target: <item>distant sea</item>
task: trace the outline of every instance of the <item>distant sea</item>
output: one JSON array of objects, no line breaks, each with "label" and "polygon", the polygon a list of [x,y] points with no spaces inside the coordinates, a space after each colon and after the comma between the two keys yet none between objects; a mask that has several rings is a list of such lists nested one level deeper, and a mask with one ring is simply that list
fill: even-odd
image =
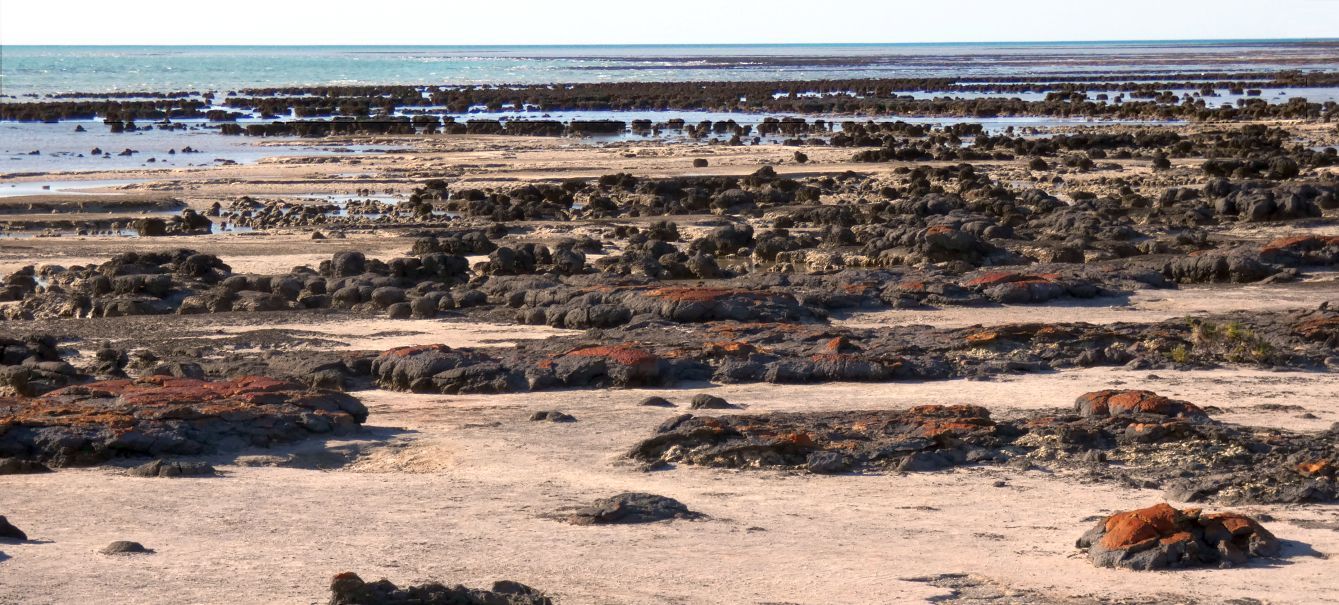
[{"label": "distant sea", "polygon": [[1339,39],[1034,43],[567,46],[330,46],[308,47],[239,46],[0,46],[0,94],[12,97],[69,93],[232,91],[247,88],[316,85],[406,84],[416,85],[531,84],[621,81],[701,81],[956,77],[1045,77],[1049,74],[1073,76],[1131,73],[1147,74],[1261,72],[1288,69],[1339,71]]}]

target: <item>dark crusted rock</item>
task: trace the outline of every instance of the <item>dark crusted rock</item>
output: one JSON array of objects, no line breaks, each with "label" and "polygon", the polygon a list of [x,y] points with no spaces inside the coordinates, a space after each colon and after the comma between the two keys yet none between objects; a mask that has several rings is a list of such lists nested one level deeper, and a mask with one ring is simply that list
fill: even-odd
[{"label": "dark crusted rock", "polygon": [[101,554],[108,555],[152,554],[156,551],[147,548],[138,542],[128,541],[114,541],[99,551]]},{"label": "dark crusted rock", "polygon": [[2,515],[0,515],[0,539],[26,541],[27,537],[26,533],[14,526]]},{"label": "dark crusted rock", "polygon": [[568,423],[577,421],[574,416],[558,411],[539,411],[532,414],[529,419],[531,421],[543,421],[559,423]]},{"label": "dark crusted rock", "polygon": [[154,478],[161,477],[165,478],[215,476],[216,470],[210,465],[203,462],[190,462],[155,460],[127,470],[127,475],[138,477]]},{"label": "dark crusted rock", "polygon": [[809,472],[817,474],[834,474],[848,471],[851,467],[851,461],[848,456],[840,452],[820,451],[812,453],[806,458],[805,467]]},{"label": "dark crusted rock", "polygon": [[1092,564],[1102,567],[1116,567],[1142,571],[1212,565],[1239,565],[1254,557],[1278,557],[1281,550],[1280,542],[1253,519],[1232,513],[1205,514],[1196,509],[1178,510],[1164,503],[1146,508],[1114,514],[1101,521],[1078,540],[1076,546],[1087,551]]},{"label": "dark crusted rock", "polygon": [[653,522],[678,519],[686,520],[697,519],[704,515],[691,511],[682,503],[671,498],[645,493],[628,492],[597,501],[591,506],[578,510],[567,518],[567,522],[578,525],[631,524]]},{"label": "dark crusted rock", "polygon": [[703,393],[694,396],[690,403],[690,409],[733,409],[739,407],[731,404],[723,398],[708,394]]},{"label": "dark crusted rock", "polygon": [[1207,414],[1200,408],[1192,403],[1170,399],[1147,390],[1103,390],[1083,394],[1076,400],[1075,411],[1084,417],[1123,416],[1135,416],[1146,414],[1197,421],[1209,420]]},{"label": "dark crusted rock", "polygon": [[18,458],[0,458],[0,475],[36,474],[52,472],[50,468],[39,462],[33,460]]},{"label": "dark crusted rock", "polygon": [[496,581],[491,590],[472,589],[459,585],[451,587],[435,582],[412,587],[400,588],[386,580],[367,583],[351,571],[337,574],[332,580],[329,605],[553,605],[553,601],[536,590],[517,582],[507,581]]},{"label": "dark crusted rock", "polygon": [[[402,347],[384,352],[373,361],[371,370],[379,385],[390,389],[423,392],[438,390],[455,393],[488,392],[502,392],[508,390],[508,383],[505,378],[488,373],[466,373],[467,368],[489,365],[494,360],[481,353],[453,349],[444,345],[426,345],[422,346]],[[440,376],[445,380],[450,377],[450,387],[435,379]]]},{"label": "dark crusted rock", "polygon": [[802,383],[974,377],[1090,366],[1121,366],[1136,360],[1144,367],[1187,365],[1248,364],[1263,367],[1318,368],[1334,355],[1334,345],[1339,342],[1339,310],[1323,309],[1312,311],[1277,311],[1175,319],[1154,323],[1084,324],[1011,324],[986,327],[942,328],[914,325],[867,329],[798,322],[713,322],[680,326],[668,331],[663,322],[645,316],[634,325],[536,341],[511,349],[453,349],[441,346],[404,347],[383,353],[374,366],[379,384],[387,388],[422,392],[467,393],[534,391],[567,387],[664,387],[688,381]]},{"label": "dark crusted rock", "polygon": [[972,406],[922,406],[903,411],[799,413],[697,417],[687,413],[666,422],[629,452],[629,457],[650,466],[674,463],[747,469],[772,468],[804,469],[814,473],[878,471],[926,472],[967,464],[1006,462],[1073,470],[1094,481],[1167,488],[1169,498],[1187,501],[1213,500],[1227,504],[1328,502],[1339,498],[1339,433],[1308,434],[1226,424],[1193,414],[1188,404],[1137,391],[1124,398],[1096,393],[1080,398],[1081,408],[1106,402],[1103,415],[1045,411],[998,422],[983,408]]},{"label": "dark crusted rock", "polygon": [[634,447],[629,456],[645,463],[678,462],[701,465],[745,468],[774,467],[804,468],[817,473],[841,472],[862,467],[891,468],[907,471],[935,470],[952,465],[991,460],[1001,456],[993,450],[1007,441],[984,408],[973,406],[922,406],[904,411],[850,412],[696,417],[686,414],[663,424],[657,434]]},{"label": "dark crusted rock", "polygon": [[675,404],[664,398],[659,396],[650,396],[637,403],[641,406],[664,407],[675,407]]},{"label": "dark crusted rock", "polygon": [[361,252],[353,251],[343,251],[335,254],[332,259],[330,265],[330,275],[336,278],[357,276],[365,272],[367,265],[366,257]]},{"label": "dark crusted rock", "polygon": [[367,409],[356,399],[343,393],[309,389],[290,382],[251,376],[216,382],[148,375],[137,380],[111,380],[67,387],[36,398],[0,399],[0,455],[25,457],[56,466],[97,464],[119,456],[154,456],[193,455],[294,441],[318,435],[351,433],[366,419]]}]

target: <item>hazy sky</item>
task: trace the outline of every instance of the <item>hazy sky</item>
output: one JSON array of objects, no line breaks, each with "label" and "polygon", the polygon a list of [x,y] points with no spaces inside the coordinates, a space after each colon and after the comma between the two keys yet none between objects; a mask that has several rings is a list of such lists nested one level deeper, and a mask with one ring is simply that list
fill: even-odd
[{"label": "hazy sky", "polygon": [[1339,0],[1109,0],[1098,3],[1090,0],[843,0],[797,2],[777,0],[676,0],[664,3],[635,0],[519,0],[456,2],[445,0],[326,1],[164,0],[0,0],[0,44],[569,44],[1004,41],[1339,37]]}]

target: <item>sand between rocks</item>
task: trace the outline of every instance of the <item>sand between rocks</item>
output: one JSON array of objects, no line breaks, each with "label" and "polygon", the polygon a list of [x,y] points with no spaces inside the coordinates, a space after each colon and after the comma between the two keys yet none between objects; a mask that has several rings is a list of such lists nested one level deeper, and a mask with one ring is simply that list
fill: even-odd
[{"label": "sand between rocks", "polygon": [[[1252,506],[1239,511],[1274,516],[1267,525],[1285,542],[1286,560],[1238,569],[1142,573],[1093,568],[1072,545],[1094,516],[1162,501],[1160,492],[1078,482],[1037,472],[983,467],[913,475],[821,476],[684,467],[646,474],[621,461],[620,454],[664,419],[685,410],[636,407],[645,395],[659,393],[682,405],[699,389],[635,390],[488,396],[431,396],[376,391],[361,394],[371,410],[369,434],[389,440],[346,469],[333,471],[229,465],[220,460],[221,479],[135,480],[106,469],[4,478],[0,510],[38,542],[2,547],[11,557],[0,570],[0,603],[321,603],[331,574],[346,570],[401,583],[435,580],[479,586],[504,577],[539,587],[563,603],[916,603],[947,596],[947,591],[914,578],[964,572],[1034,597],[1219,602],[1253,596],[1277,603],[1336,603],[1331,581],[1339,567],[1320,553],[1339,553],[1339,531],[1301,528],[1292,521],[1339,519],[1339,506]],[[1065,406],[1081,391],[1110,386],[1149,388],[1229,411],[1221,419],[1312,431],[1339,419],[1339,376],[1255,371],[1178,372],[1162,378],[1108,368],[987,382],[957,381],[919,384],[786,386],[740,385],[709,390],[753,411],[901,408],[922,403],[976,403],[1006,414],[1011,410]],[[669,495],[710,516],[710,520],[637,526],[573,527],[546,518],[549,513],[625,490]],[[134,558],[104,557],[94,551],[117,538],[142,542],[158,554]],[[567,425],[533,424],[524,419],[537,409],[561,409],[580,419]],[[1320,419],[1300,421],[1296,412],[1264,412],[1252,407],[1269,401],[1301,405]]]}]

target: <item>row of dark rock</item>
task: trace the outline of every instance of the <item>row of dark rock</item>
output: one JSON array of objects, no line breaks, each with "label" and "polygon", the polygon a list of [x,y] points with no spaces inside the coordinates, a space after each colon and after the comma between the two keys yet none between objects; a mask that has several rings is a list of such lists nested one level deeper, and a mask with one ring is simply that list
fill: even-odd
[{"label": "row of dark rock", "polygon": [[[947,379],[1098,366],[1149,368],[1203,367],[1224,364],[1317,369],[1338,367],[1339,317],[1327,305],[1319,310],[1228,315],[1145,324],[1031,324],[947,329],[924,326],[898,326],[875,330],[836,328],[818,323],[794,323],[780,315],[785,308],[759,313],[747,322],[718,321],[666,329],[672,319],[646,313],[630,318],[624,326],[519,345],[513,350],[455,349],[438,345],[395,349],[384,353],[372,364],[372,371],[383,388],[444,393],[489,393],[535,391],[555,388],[668,386],[693,381],[795,383]],[[727,300],[734,292],[673,292],[680,302]],[[768,307],[766,301],[727,303]]]},{"label": "row of dark rock", "polygon": [[[1170,88],[1188,88],[1212,95],[1219,88],[1242,93],[1264,86],[1325,86],[1335,74],[1280,72],[1272,74],[1223,74],[1220,80],[1206,83],[1203,73],[1192,76],[1123,74],[1112,76],[1085,76],[1082,84],[1058,80],[1041,83],[1024,79],[971,82],[938,78],[842,80],[782,82],[640,82],[576,84],[560,86],[466,86],[444,87],[385,86],[305,87],[254,89],[226,96],[224,106],[272,116],[293,114],[297,117],[388,115],[400,108],[445,107],[450,113],[465,113],[479,107],[498,112],[507,108],[526,108],[539,111],[606,110],[693,110],[827,113],[855,111],[925,115],[923,108],[944,104],[954,105],[954,115],[981,115],[1010,106],[1007,99],[916,100],[899,92],[924,91],[971,93],[1056,92],[1044,101],[1024,103],[1034,115],[1110,115],[1115,110],[1127,115],[1171,115],[1233,117],[1244,110],[1208,108],[1204,96],[1191,96],[1184,105],[1173,104],[1181,99],[1165,93]],[[0,119],[42,121],[103,117],[116,120],[203,117],[209,112],[209,96],[196,97],[180,94],[138,99],[114,94],[96,94],[97,100],[66,99],[4,103]],[[1260,99],[1249,99],[1251,114],[1276,110],[1276,117],[1317,115],[1323,107],[1298,97],[1283,105],[1269,105]],[[1078,91],[1118,91],[1130,93],[1130,99],[1116,105],[1079,99]]]},{"label": "row of dark rock", "polygon": [[1045,411],[1007,420],[995,420],[987,409],[977,406],[919,406],[907,410],[745,414],[718,416],[681,415],[665,422],[654,435],[633,447],[628,456],[652,467],[679,464],[746,469],[783,468],[823,474],[889,471],[922,472],[975,464],[1006,464],[1022,468],[1041,467],[1071,473],[1085,481],[1096,480],[1167,490],[1168,499],[1192,502],[1214,500],[1225,504],[1330,502],[1339,497],[1338,425],[1326,432],[1314,434],[1233,425],[1215,421],[1200,407],[1145,391],[1106,390],[1081,395],[1070,412]]}]

